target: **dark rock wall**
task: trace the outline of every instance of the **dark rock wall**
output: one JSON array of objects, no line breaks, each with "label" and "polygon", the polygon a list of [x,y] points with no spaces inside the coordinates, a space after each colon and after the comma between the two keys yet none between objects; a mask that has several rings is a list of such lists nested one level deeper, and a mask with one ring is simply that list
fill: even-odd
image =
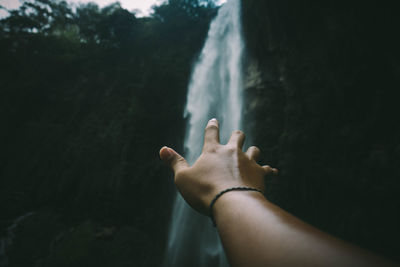
[{"label": "dark rock wall", "polygon": [[[116,4],[101,9],[94,5],[82,5],[72,16],[64,1],[30,1],[28,10],[37,7],[39,22],[22,8],[7,20],[0,20],[0,267],[8,257],[9,266],[159,266],[163,259],[175,190],[171,173],[159,159],[158,151],[164,144],[181,151],[185,128],[183,110],[191,67],[205,39],[210,21],[216,12],[216,8],[194,5],[196,1],[169,1],[157,7],[152,17],[138,18]],[[45,19],[49,14],[59,15],[58,20],[49,19],[55,23],[55,32],[42,32],[36,29],[41,22],[44,29],[51,28]],[[31,211],[35,213],[16,225],[11,235],[8,229],[16,219]],[[6,238],[10,240],[3,252],[2,241]]]},{"label": "dark rock wall", "polygon": [[268,198],[308,222],[335,235],[398,261],[398,247],[400,218],[399,214],[400,172],[400,107],[398,103],[400,83],[400,65],[398,31],[400,19],[394,6],[382,3],[343,4],[331,1],[247,0],[243,2],[243,20],[248,52],[248,77],[258,76],[258,80],[248,81],[247,90],[247,129],[253,132],[253,142],[263,150],[263,161],[277,166],[281,171],[279,177],[268,179]]}]

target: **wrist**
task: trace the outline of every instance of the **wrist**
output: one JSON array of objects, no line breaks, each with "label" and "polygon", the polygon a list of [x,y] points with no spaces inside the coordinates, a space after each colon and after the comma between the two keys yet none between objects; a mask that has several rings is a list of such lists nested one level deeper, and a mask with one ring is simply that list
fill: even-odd
[{"label": "wrist", "polygon": [[215,196],[211,202],[209,209],[209,215],[214,226],[217,226],[220,217],[228,213],[233,213],[234,216],[241,216],[241,209],[237,207],[241,206],[245,209],[250,200],[254,201],[265,202],[269,203],[265,197],[263,192],[257,189],[249,187],[233,187],[227,189],[220,192]]}]

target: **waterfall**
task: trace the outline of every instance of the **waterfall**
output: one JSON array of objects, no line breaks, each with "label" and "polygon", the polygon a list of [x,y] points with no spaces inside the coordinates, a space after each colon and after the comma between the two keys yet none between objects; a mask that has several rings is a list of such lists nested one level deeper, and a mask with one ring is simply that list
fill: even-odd
[{"label": "waterfall", "polygon": [[34,212],[29,212],[14,220],[12,224],[8,227],[6,229],[6,235],[4,238],[0,239],[0,267],[7,266],[9,265],[9,261],[6,253],[6,249],[12,246],[14,239],[15,236],[14,231],[19,225],[19,224],[30,216],[34,214]]},{"label": "waterfall", "polygon": [[[220,137],[221,143],[226,143],[232,131],[241,128],[242,92],[243,88],[242,67],[242,56],[244,48],[242,36],[240,13],[240,0],[230,0],[220,8],[217,16],[211,23],[207,38],[198,60],[193,69],[189,86],[186,106],[184,115],[188,121],[187,131],[184,145],[185,149],[185,157],[192,165],[202,151],[204,129],[208,120],[214,117],[220,121]],[[166,256],[164,266],[179,267],[194,266],[228,266],[217,231],[212,225],[209,218],[198,214],[188,206],[178,193],[174,206]]]}]

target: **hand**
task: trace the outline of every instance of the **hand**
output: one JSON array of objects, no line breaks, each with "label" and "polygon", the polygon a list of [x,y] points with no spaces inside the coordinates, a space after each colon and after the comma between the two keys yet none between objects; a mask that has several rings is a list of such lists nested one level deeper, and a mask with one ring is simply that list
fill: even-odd
[{"label": "hand", "polygon": [[219,141],[219,126],[216,118],[209,121],[205,130],[204,143],[202,154],[191,167],[184,158],[171,148],[163,147],[160,151],[160,158],[174,171],[175,177],[175,182],[180,193],[190,206],[199,212],[208,215],[208,208],[213,198],[220,192],[228,188],[245,186],[255,188],[264,191],[265,187],[264,180],[265,176],[271,174],[277,174],[278,170],[269,166],[260,166],[256,161],[261,151],[257,147],[253,146],[248,149],[245,154],[242,150],[245,137],[244,132],[238,131],[234,131],[229,141],[226,145],[221,145]]}]

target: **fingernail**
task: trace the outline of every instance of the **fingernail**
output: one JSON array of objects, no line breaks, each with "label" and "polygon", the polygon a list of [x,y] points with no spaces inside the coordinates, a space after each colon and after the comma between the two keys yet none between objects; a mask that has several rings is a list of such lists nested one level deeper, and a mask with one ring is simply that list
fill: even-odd
[{"label": "fingernail", "polygon": [[163,152],[161,153],[164,155],[165,159],[169,160],[170,159],[173,157],[173,154],[171,150],[166,146],[165,145],[162,149]]},{"label": "fingernail", "polygon": [[215,118],[213,118],[209,121],[217,121],[217,119]]}]

